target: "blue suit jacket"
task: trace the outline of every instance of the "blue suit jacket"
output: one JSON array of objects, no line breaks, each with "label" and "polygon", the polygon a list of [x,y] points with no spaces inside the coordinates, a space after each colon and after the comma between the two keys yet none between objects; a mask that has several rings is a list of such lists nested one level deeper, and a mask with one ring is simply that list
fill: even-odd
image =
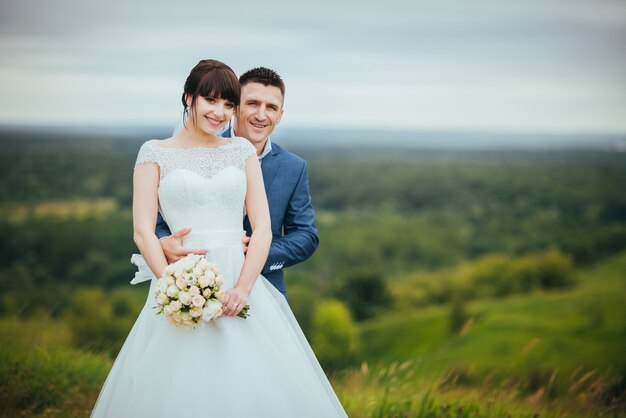
[{"label": "blue suit jacket", "polygon": [[[261,273],[269,281],[282,293],[286,296],[286,292],[283,269],[303,261],[310,257],[316,249],[319,243],[314,211],[310,196],[306,161],[272,142],[272,151],[262,159],[262,172],[270,213],[273,238],[268,258]],[[160,214],[157,220],[156,235],[161,238],[172,234]],[[247,216],[243,222],[247,235],[252,234]]]}]

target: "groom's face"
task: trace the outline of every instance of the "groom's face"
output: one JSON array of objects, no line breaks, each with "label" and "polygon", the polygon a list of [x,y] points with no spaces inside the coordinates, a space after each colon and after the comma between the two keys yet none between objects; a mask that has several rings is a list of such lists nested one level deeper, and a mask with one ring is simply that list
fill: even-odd
[{"label": "groom's face", "polygon": [[236,118],[235,132],[237,136],[243,137],[249,140],[255,146],[264,144],[271,133],[281,120],[283,112],[283,97],[279,88],[274,86],[266,86],[260,83],[252,82],[242,85],[240,104],[235,114]]}]

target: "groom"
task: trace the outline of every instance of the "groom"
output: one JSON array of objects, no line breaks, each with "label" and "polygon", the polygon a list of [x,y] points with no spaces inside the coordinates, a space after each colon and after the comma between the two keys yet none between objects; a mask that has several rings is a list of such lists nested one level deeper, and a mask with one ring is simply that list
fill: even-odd
[{"label": "groom", "polygon": [[[262,67],[249,70],[240,76],[241,91],[240,106],[236,109],[234,120],[222,136],[227,137],[237,136],[246,138],[256,149],[261,166],[270,213],[273,238],[267,261],[262,271],[263,276],[286,297],[283,269],[303,261],[311,256],[319,244],[314,212],[309,191],[306,161],[270,141],[269,136],[282,119],[285,90],[284,82],[275,71]],[[192,252],[202,254],[207,251],[186,249],[182,247],[182,238],[190,232],[189,227],[172,234],[159,213],[156,232],[168,262],[172,262]],[[246,216],[243,223],[247,236],[251,235],[251,226]],[[249,242],[248,236],[244,240],[244,247]]]}]

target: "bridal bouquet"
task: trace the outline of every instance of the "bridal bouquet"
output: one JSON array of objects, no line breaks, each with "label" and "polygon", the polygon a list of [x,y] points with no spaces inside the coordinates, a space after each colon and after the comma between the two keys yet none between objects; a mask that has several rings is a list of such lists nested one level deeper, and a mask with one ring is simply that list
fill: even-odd
[{"label": "bridal bouquet", "polygon": [[[220,273],[218,266],[209,262],[202,255],[191,254],[167,266],[162,276],[157,282],[155,294],[158,314],[163,313],[171,324],[184,328],[194,328],[203,321],[209,321],[222,316],[222,300],[225,292],[221,288],[224,282],[224,278]],[[245,319],[248,315],[249,305],[246,305],[237,316]]]}]

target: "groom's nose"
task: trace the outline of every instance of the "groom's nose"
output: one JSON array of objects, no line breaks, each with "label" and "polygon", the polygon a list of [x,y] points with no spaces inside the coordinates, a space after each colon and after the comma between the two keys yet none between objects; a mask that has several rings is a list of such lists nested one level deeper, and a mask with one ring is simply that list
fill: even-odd
[{"label": "groom's nose", "polygon": [[261,105],[260,107],[259,105],[256,115],[257,119],[261,120],[261,121],[265,119],[266,117],[266,109],[265,105]]}]

